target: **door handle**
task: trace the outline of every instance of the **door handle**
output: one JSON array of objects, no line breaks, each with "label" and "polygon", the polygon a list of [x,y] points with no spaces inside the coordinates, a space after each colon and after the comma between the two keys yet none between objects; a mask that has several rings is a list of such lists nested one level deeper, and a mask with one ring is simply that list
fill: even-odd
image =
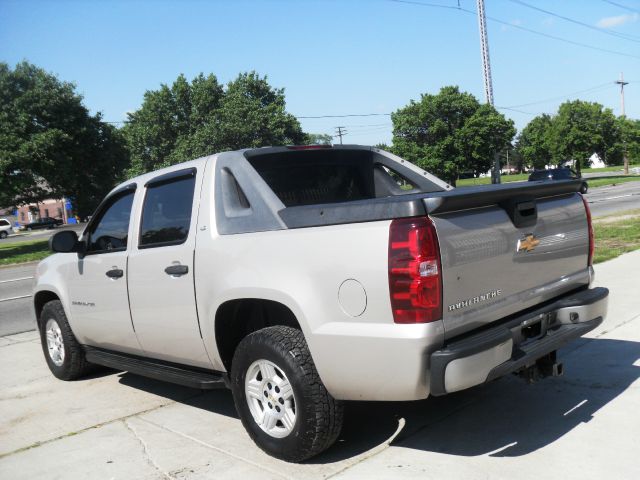
[{"label": "door handle", "polygon": [[167,267],[166,267],[164,271],[169,275],[176,276],[180,276],[188,273],[188,266],[186,265],[172,265]]},{"label": "door handle", "polygon": [[114,269],[107,271],[106,274],[109,278],[118,278],[123,277],[124,273],[122,269]]}]

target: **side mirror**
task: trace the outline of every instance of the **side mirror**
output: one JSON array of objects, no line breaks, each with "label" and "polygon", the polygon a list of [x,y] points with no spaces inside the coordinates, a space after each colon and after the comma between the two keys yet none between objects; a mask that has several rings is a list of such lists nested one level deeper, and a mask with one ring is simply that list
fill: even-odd
[{"label": "side mirror", "polygon": [[49,240],[49,247],[51,251],[60,253],[79,252],[83,251],[83,244],[78,241],[78,234],[74,231],[66,230],[54,234]]}]

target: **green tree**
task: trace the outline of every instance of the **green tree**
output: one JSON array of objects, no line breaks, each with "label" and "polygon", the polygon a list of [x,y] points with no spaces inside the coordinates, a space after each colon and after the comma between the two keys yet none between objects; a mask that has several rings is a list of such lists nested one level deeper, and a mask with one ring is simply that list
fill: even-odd
[{"label": "green tree", "polygon": [[552,119],[550,115],[543,114],[531,120],[518,136],[516,147],[517,152],[522,156],[524,165],[530,166],[536,169],[543,169],[548,165],[552,163]]},{"label": "green tree", "polygon": [[575,160],[575,168],[579,173],[583,166],[589,166],[591,156],[595,153],[607,164],[617,164],[621,163],[622,153],[619,129],[616,125],[616,119],[611,110],[597,103],[576,100],[566,102],[560,105],[558,113],[554,118],[551,139],[552,148],[555,163],[559,164],[568,160]]},{"label": "green tree", "polygon": [[490,105],[482,104],[471,94],[459,91],[458,86],[448,86],[442,88],[437,95],[423,94],[418,102],[411,100],[409,104],[392,114],[393,130],[393,152],[446,180],[454,186],[461,171],[472,171],[477,174],[488,171],[491,167],[494,155],[509,144],[515,133],[513,122],[507,119]]},{"label": "green tree", "polygon": [[141,109],[129,115],[129,121],[123,129],[131,153],[132,167],[129,173],[133,176],[161,167],[178,163],[225,150],[297,143],[302,143],[305,138],[299,123],[294,116],[286,112],[284,90],[271,87],[266,78],[253,72],[241,74],[224,88],[212,74],[205,77],[202,73],[190,82],[181,74],[171,86],[161,85],[160,90],[146,91]]},{"label": "green tree", "polygon": [[304,144],[309,145],[331,145],[333,140],[332,136],[328,134],[322,134],[306,133],[305,136]]},{"label": "green tree", "polygon": [[100,114],[92,116],[82,103],[82,97],[76,93],[74,84],[61,81],[51,74],[27,62],[21,62],[13,70],[6,64],[0,63],[0,205],[8,207],[39,201],[51,197],[72,197],[80,216],[86,216],[92,212],[100,198],[116,184],[129,163],[123,140],[115,129],[101,120]]},{"label": "green tree", "polygon": [[640,163],[640,120],[633,120],[623,116],[616,118],[616,120],[620,134],[621,150],[626,152],[630,165]]}]

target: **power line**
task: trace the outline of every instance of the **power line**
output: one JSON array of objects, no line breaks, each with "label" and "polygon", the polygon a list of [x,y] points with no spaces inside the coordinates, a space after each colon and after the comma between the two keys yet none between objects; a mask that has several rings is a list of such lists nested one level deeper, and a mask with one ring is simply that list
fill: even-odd
[{"label": "power line", "polygon": [[[517,25],[494,17],[486,16],[486,18],[492,21],[512,28],[521,30],[540,36],[581,47],[612,54],[633,58],[640,59],[640,56],[614,50],[611,50],[571,40],[535,30],[521,25]],[[420,6],[452,9],[475,16],[478,15],[474,11],[461,7],[446,6],[442,5],[406,0],[387,0],[396,3],[402,3]]]},{"label": "power line", "polygon": [[332,118],[336,118],[359,117],[382,116],[390,116],[392,113],[369,113],[367,114],[354,114],[334,115],[330,115],[308,116],[296,116],[296,118],[301,119],[313,119]]},{"label": "power line", "polygon": [[458,4],[458,6],[454,6],[422,2],[407,0],[388,0],[396,3],[402,3],[423,6],[439,8],[457,10],[461,10],[465,11],[465,9]]},{"label": "power line", "polygon": [[523,111],[518,109],[507,107],[498,107],[500,106],[494,108],[501,110],[506,110],[515,112],[528,115],[535,116],[539,115],[542,113],[538,113]]},{"label": "power line", "polygon": [[[541,113],[530,112],[519,110],[520,107],[524,107],[534,105],[560,100],[579,94],[592,93],[599,90],[614,86],[616,82],[608,82],[555,97],[548,98],[515,105],[501,106],[494,107],[500,110],[507,110],[530,115],[537,115]],[[335,118],[366,117],[375,116],[391,116],[393,113],[377,113],[357,114],[326,115],[300,116],[295,117],[299,119],[312,119]],[[351,128],[356,129],[360,128],[373,129],[372,127],[376,127],[381,128],[394,125],[388,122],[387,123],[369,124],[347,124],[341,128]],[[103,121],[103,123],[114,124],[130,123],[127,121]],[[625,83],[640,83],[640,80],[630,80]]]},{"label": "power line", "polygon": [[618,3],[608,0],[601,0],[604,2],[618,7],[632,12],[639,13],[640,13],[640,10],[635,9]]},{"label": "power line", "polygon": [[393,124],[388,122],[387,123],[377,124],[364,124],[356,125],[348,124],[344,126],[351,128],[366,127],[375,127],[388,126]]},{"label": "power line", "polygon": [[607,82],[602,84],[582,90],[574,92],[559,96],[536,101],[529,102],[524,104],[512,105],[505,107],[499,107],[506,109],[511,109],[539,104],[546,103],[558,100],[561,100],[574,95],[588,93],[593,92],[597,90],[603,89],[603,87],[613,87],[613,82]]},{"label": "power line", "polygon": [[612,31],[598,27],[561,15],[527,3],[521,0],[510,0],[511,2],[525,7],[563,20],[575,24],[604,34],[638,43],[640,43],[638,39],[633,36],[618,32]]}]

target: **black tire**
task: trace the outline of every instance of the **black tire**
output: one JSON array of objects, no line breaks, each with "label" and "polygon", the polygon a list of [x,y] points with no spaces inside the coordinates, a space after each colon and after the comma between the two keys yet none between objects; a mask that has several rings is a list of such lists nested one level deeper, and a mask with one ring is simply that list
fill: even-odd
[{"label": "black tire", "polygon": [[4,239],[7,238],[8,234],[6,231],[0,231],[0,239]]},{"label": "black tire", "polygon": [[581,187],[580,191],[582,194],[586,194],[588,190],[588,185],[587,183],[583,183]]},{"label": "black tire", "polygon": [[[231,379],[234,402],[243,425],[257,446],[274,457],[291,462],[300,462],[316,455],[330,447],[337,439],[342,427],[344,409],[343,404],[332,397],[321,382],[302,332],[294,328],[283,326],[275,326],[262,329],[247,336],[239,344],[234,354],[231,372]],[[276,438],[263,431],[251,414],[245,392],[245,379],[251,365],[258,360],[267,360],[281,370],[290,382],[295,400],[295,421],[292,431],[283,438]]]},{"label": "black tire", "polygon": [[32,231],[32,227],[27,227],[27,231]]},{"label": "black tire", "polygon": [[[88,373],[91,369],[92,365],[86,361],[85,354],[81,346],[77,341],[68,323],[67,318],[61,303],[59,300],[53,300],[46,303],[43,308],[38,323],[43,351],[47,365],[55,377],[62,380],[74,380],[80,378]],[[56,365],[49,351],[47,340],[46,325],[50,319],[54,320],[59,327],[64,348],[64,358],[61,365]]]}]

